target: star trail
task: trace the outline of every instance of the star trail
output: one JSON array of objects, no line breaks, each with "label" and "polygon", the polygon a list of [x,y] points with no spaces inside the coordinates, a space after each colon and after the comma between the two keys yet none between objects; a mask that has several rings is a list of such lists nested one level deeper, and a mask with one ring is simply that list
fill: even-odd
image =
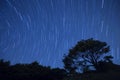
[{"label": "star trail", "polygon": [[120,64],[120,30],[120,0],[0,0],[0,59],[8,60],[12,63],[10,64],[23,63],[30,63],[34,61],[38,61],[42,65],[54,67],[58,67],[62,68],[63,66],[62,60],[64,55],[68,53],[69,49],[73,47],[79,40],[84,39],[92,38],[107,42],[110,45],[111,49],[110,54],[115,57],[114,58],[114,62]]}]

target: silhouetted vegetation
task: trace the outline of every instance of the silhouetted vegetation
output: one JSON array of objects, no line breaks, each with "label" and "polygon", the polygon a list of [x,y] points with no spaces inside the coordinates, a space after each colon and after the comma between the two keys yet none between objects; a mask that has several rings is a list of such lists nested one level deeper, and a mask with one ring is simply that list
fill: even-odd
[{"label": "silhouetted vegetation", "polygon": [[[69,54],[65,56],[63,60],[65,69],[54,68],[52,69],[49,65],[48,67],[40,65],[36,61],[30,64],[20,64],[10,65],[10,62],[8,61],[0,60],[0,80],[120,80],[120,65],[117,65],[112,62],[112,58],[114,58],[110,55],[108,55],[106,54],[110,51],[110,47],[104,42],[99,41],[97,40],[89,39],[87,40],[83,40],[78,42],[76,46],[71,49],[70,48]],[[80,73],[80,71],[83,71],[83,73]],[[89,67],[93,66],[92,67],[92,68]]]},{"label": "silhouetted vegetation", "polygon": [[120,79],[120,66],[113,63],[112,61],[113,57],[108,53],[110,50],[110,46],[108,46],[106,42],[102,42],[98,40],[95,40],[91,38],[92,39],[83,40],[79,41],[71,50],[70,48],[68,55],[65,55],[63,61],[65,70],[68,72],[68,75],[66,75],[70,77],[67,77],[63,80],[113,80],[117,79],[116,80]]},{"label": "silhouetted vegetation", "polygon": [[62,80],[66,75],[66,73],[64,69],[60,69],[58,68],[52,69],[49,67],[47,67],[40,65],[36,62],[34,62],[30,64],[23,64],[9,65],[10,64],[9,62],[5,62],[2,60],[0,60],[0,80]]},{"label": "silhouetted vegetation", "polygon": [[107,69],[107,65],[106,67],[102,65],[106,65],[106,63],[111,63],[112,65],[112,58],[114,58],[110,55],[107,55],[107,54],[110,50],[109,45],[108,47],[107,43],[99,41],[100,40],[94,40],[91,38],[92,39],[83,40],[78,42],[73,48],[69,50],[69,54],[66,56],[65,57],[63,60],[63,61],[65,65],[66,66],[64,66],[67,71],[71,73],[76,73],[76,70],[83,70],[81,71],[86,72],[90,70],[90,66],[91,67],[95,68],[95,70],[101,72],[106,70]]}]

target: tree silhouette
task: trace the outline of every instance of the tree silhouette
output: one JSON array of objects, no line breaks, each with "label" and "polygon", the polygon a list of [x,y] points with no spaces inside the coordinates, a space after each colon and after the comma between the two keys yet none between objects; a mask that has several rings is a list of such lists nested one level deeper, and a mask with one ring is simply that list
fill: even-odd
[{"label": "tree silhouette", "polygon": [[79,41],[73,48],[69,50],[69,54],[67,56],[66,54],[63,60],[64,64],[64,68],[69,72],[71,73],[75,73],[77,69],[78,70],[81,69],[85,72],[89,70],[90,66],[94,67],[96,71],[101,71],[101,68],[99,62],[112,62],[112,56],[106,54],[110,51],[110,48],[107,44],[106,42],[102,42],[98,40],[94,40],[93,38],[89,38],[91,39],[83,40]]},{"label": "tree silhouette", "polygon": [[21,64],[19,63],[14,65],[10,65],[10,62],[8,61],[0,60],[0,80],[61,80],[65,77],[67,73],[66,72],[64,69],[54,68],[52,70],[50,66],[46,66],[38,65],[40,64],[36,61],[33,62],[29,64]]}]

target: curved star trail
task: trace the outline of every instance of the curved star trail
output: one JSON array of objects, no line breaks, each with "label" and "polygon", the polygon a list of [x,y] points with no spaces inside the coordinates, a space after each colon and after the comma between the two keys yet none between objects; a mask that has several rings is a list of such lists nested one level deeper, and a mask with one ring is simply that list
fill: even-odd
[{"label": "curved star trail", "polygon": [[12,64],[21,63],[30,63],[34,61],[38,61],[42,65],[54,67],[58,67],[62,68],[63,66],[62,60],[65,53],[66,54],[67,54],[69,49],[73,47],[79,40],[84,39],[92,38],[107,42],[111,47],[111,51],[110,52],[114,57],[114,62],[116,63],[120,63],[120,36],[119,38],[120,30],[120,1],[118,0],[0,0],[0,59],[10,60]]}]

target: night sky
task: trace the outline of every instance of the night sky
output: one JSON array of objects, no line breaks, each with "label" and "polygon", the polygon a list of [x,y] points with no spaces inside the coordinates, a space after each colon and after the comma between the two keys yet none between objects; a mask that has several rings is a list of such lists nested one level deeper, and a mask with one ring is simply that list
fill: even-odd
[{"label": "night sky", "polygon": [[113,55],[114,57],[114,62],[120,64],[120,0],[0,0],[0,59],[8,60],[12,63],[10,64],[23,63],[30,63],[34,61],[38,61],[41,64],[45,66],[58,67],[62,68],[63,66],[62,60],[64,55],[64,54],[68,54],[69,49],[75,46],[75,45],[79,40],[91,38],[98,39],[98,40],[107,42],[111,47],[111,51],[108,53]]}]

